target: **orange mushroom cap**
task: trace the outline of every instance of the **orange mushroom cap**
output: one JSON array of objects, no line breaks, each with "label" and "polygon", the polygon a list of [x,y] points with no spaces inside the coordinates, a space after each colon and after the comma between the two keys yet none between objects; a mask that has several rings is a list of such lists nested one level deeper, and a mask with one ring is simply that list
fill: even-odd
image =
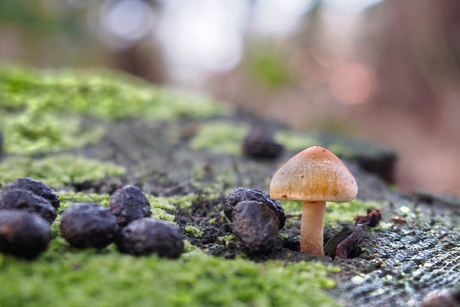
[{"label": "orange mushroom cap", "polygon": [[294,156],[281,167],[275,174],[272,179],[270,186],[270,195],[272,199],[280,199],[306,201],[334,201],[339,202],[350,201],[354,199],[358,192],[358,187],[354,177],[342,161],[330,151],[319,146],[315,146],[306,149]]}]

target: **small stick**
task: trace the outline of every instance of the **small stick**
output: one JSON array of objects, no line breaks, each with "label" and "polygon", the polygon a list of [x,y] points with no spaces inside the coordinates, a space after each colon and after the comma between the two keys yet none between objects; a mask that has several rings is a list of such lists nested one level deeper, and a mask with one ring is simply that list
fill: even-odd
[{"label": "small stick", "polygon": [[365,226],[374,227],[379,224],[381,217],[381,211],[377,209],[367,209],[367,216],[358,216],[354,219],[356,228],[351,235],[350,235],[337,246],[336,251],[336,256],[342,259],[347,259],[347,251],[352,245],[356,241],[363,235],[363,229]]},{"label": "small stick", "polygon": [[347,259],[347,250],[351,247],[354,242],[362,236],[363,232],[363,226],[362,224],[358,224],[352,234],[350,235],[337,246],[336,251],[336,256],[342,259]]}]

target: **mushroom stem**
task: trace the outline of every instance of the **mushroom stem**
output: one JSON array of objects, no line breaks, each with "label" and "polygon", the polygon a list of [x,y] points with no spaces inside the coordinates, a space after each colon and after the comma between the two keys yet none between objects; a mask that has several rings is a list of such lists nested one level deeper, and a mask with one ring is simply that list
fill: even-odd
[{"label": "mushroom stem", "polygon": [[301,232],[300,245],[302,253],[306,253],[323,256],[324,255],[323,244],[323,237],[324,219],[326,208],[326,201],[317,201],[313,202],[305,201],[303,203],[303,207],[301,223]]}]

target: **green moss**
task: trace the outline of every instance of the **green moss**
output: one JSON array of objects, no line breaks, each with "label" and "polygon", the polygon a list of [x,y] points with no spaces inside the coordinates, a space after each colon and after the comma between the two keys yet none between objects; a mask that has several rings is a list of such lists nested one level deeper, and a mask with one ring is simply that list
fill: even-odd
[{"label": "green moss", "polygon": [[357,158],[355,157],[364,156],[377,157],[382,154],[382,150],[378,147],[367,144],[359,143],[361,142],[352,143],[352,141],[343,142],[337,139],[330,139],[330,137],[324,137],[323,141],[316,137],[303,133],[286,130],[280,130],[275,135],[275,140],[287,148],[288,150],[298,152],[313,146],[321,146],[326,148],[339,157],[352,160]]},{"label": "green moss", "polygon": [[0,187],[20,177],[29,177],[43,181],[47,184],[55,188],[67,186],[71,184],[97,180],[112,176],[119,176],[123,175],[127,172],[123,167],[117,166],[111,163],[82,157],[78,157],[67,155],[61,155],[57,156],[51,156],[39,159],[34,159],[26,157],[10,157],[5,159],[0,162]]},{"label": "green moss", "polygon": [[[58,212],[59,213],[55,221],[53,222],[52,227],[53,236],[60,242],[65,245],[65,240],[60,237],[60,230],[59,230],[61,219],[61,214],[67,209],[74,203],[78,203],[82,202],[89,203],[97,203],[104,206],[108,204],[110,197],[108,194],[104,194],[88,193],[87,194],[81,193],[77,193],[69,191],[61,191],[57,193],[60,199],[60,206]],[[53,243],[56,244],[56,242]]]},{"label": "green moss", "polygon": [[[168,221],[174,224],[175,216],[168,212],[174,212],[181,203],[183,201],[189,201],[189,196],[181,197],[177,196],[168,198],[169,197],[155,197],[149,194],[147,194],[152,212],[152,218],[156,219],[160,219]],[[61,205],[60,210],[61,212],[67,208],[73,203],[80,202],[93,202],[98,203],[106,207],[111,197],[107,194],[86,193],[64,192],[57,192],[61,200]]]},{"label": "green moss", "polygon": [[249,131],[249,126],[245,124],[241,124],[219,121],[221,122],[209,122],[201,125],[193,138],[191,139],[190,144],[191,149],[196,150],[208,150],[217,153],[221,153],[237,155],[241,153],[242,142]]},{"label": "green moss", "polygon": [[172,224],[177,224],[173,221],[175,220],[175,216],[166,212],[165,210],[158,208],[152,208],[152,218],[157,219],[165,220],[170,222]]},{"label": "green moss", "polygon": [[338,203],[334,202],[328,203],[327,207],[326,216],[326,225],[334,226],[338,221],[349,222],[353,222],[353,220],[357,215],[364,216],[367,214],[367,209],[369,208],[373,209],[376,208],[380,210],[386,206],[382,202],[374,201],[368,201],[354,200],[350,202]]},{"label": "green moss", "polygon": [[229,235],[225,235],[223,238],[224,243],[227,245],[229,242],[234,241],[235,238],[233,234]]},{"label": "green moss", "polygon": [[116,297],[116,306],[340,306],[341,304],[330,297],[322,289],[334,287],[334,281],[326,275],[330,272],[337,272],[336,268],[326,266],[320,263],[305,262],[286,264],[279,262],[269,262],[261,265],[242,259],[230,261],[205,255],[197,251],[186,254],[179,260],[162,259],[155,256],[137,258],[112,252],[98,253],[92,250],[67,252],[62,256],[57,245],[35,262],[25,262],[6,257],[0,256],[0,284],[2,288],[0,299],[0,306],[112,306]]},{"label": "green moss", "polygon": [[204,232],[204,230],[198,227],[190,225],[189,225],[184,228],[184,230],[185,232],[190,234],[196,238],[201,238],[203,236]]},{"label": "green moss", "polygon": [[198,247],[194,245],[189,241],[188,240],[184,240],[184,252],[187,253],[199,250],[199,247]]},{"label": "green moss", "polygon": [[[385,206],[383,203],[375,201],[368,201],[354,200],[350,202],[327,202],[327,208],[325,218],[325,225],[328,226],[336,227],[338,221],[345,222],[353,222],[353,219],[358,215],[365,216],[368,208],[373,208],[381,209]],[[302,212],[302,202],[298,201],[294,201],[280,200],[281,203],[287,215],[288,214],[296,214],[300,215]]]},{"label": "green moss", "polygon": [[279,236],[281,239],[287,239],[290,237],[286,234],[282,233],[280,233]]},{"label": "green moss", "polygon": [[[229,195],[221,192],[226,190],[227,184],[221,182],[215,181],[211,181],[213,182],[204,182],[206,183],[199,182],[195,182],[194,186],[198,188],[202,191],[202,195],[204,195],[208,201],[214,201],[218,200],[224,195]],[[229,189],[230,191],[234,189]]]},{"label": "green moss", "polygon": [[60,199],[61,204],[59,210],[61,214],[65,210],[72,205],[72,203],[82,202],[91,203],[97,203],[106,207],[110,199],[110,194],[84,193],[80,192],[76,193],[71,191],[61,191],[57,193]]},{"label": "green moss", "polygon": [[261,49],[249,54],[249,71],[255,81],[272,89],[274,88],[281,87],[289,83],[290,81],[289,73],[286,64],[287,62],[286,55],[280,52],[278,48],[274,48],[270,43],[265,43]]},{"label": "green moss", "polygon": [[149,201],[151,206],[157,208],[171,210],[171,211],[175,209],[175,207],[171,202],[171,200],[165,197],[156,197],[152,195],[147,195],[147,197]]},{"label": "green moss", "polygon": [[[150,203],[152,214],[152,218],[164,220],[170,222],[171,224],[175,224],[175,216],[171,213],[175,213],[179,209],[188,209],[196,199],[195,195],[164,197],[156,197],[147,193],[147,197]],[[57,193],[61,200],[60,212],[62,212],[69,207],[72,203],[81,202],[96,202],[106,207],[111,197],[107,194],[85,193],[77,193],[70,191],[62,191]],[[55,223],[55,227],[58,231],[59,222],[59,216]]]},{"label": "green moss", "polygon": [[193,203],[193,202],[197,200],[197,196],[192,194],[188,195],[182,196],[175,195],[177,196],[165,197],[156,197],[152,195],[147,195],[148,200],[149,199],[151,206],[156,208],[165,209],[173,212],[179,208],[182,209],[186,209],[190,207]]},{"label": "green moss", "polygon": [[81,115],[104,120],[118,120],[126,118],[137,117],[156,120],[169,120],[184,116],[197,119],[231,113],[231,108],[218,103],[210,98],[158,87],[137,79],[114,71],[92,70],[83,71],[69,70],[50,70],[39,72],[21,68],[2,68],[0,72],[0,127],[5,133],[5,151],[9,153],[28,153],[55,151],[63,149],[77,148],[98,140],[104,132],[99,129],[81,129]]},{"label": "green moss", "polygon": [[346,145],[337,143],[335,144],[331,144],[328,148],[330,151],[339,156],[350,159],[356,156],[356,151],[351,147],[347,147]]},{"label": "green moss", "polygon": [[55,116],[51,114],[42,113],[36,114],[25,112],[24,114],[4,118],[3,122],[3,126],[5,137],[5,151],[9,153],[29,154],[36,153],[54,152],[64,149],[70,149],[82,147],[90,143],[96,143],[101,139],[105,132],[102,127],[98,127],[90,131],[86,131],[82,128],[78,119],[71,116]]},{"label": "green moss", "polygon": [[220,169],[216,175],[215,176],[215,180],[220,183],[221,183],[225,186],[234,186],[237,184],[238,176],[234,169],[224,168],[225,169]]},{"label": "green moss", "polygon": [[176,90],[160,88],[136,78],[115,71],[97,70],[78,71],[74,70],[50,70],[38,72],[22,68],[6,68],[0,71],[0,88],[4,90],[0,98],[0,107],[11,109],[20,109],[29,108],[34,101],[40,101],[42,111],[56,110],[68,112],[76,112],[98,118],[112,120],[117,120],[130,117],[145,117],[153,119],[171,119],[183,116],[198,118],[227,114],[232,110],[207,97],[184,93]]},{"label": "green moss", "polygon": [[308,135],[294,132],[290,131],[280,130],[275,135],[275,140],[284,146],[289,150],[294,151],[300,151],[312,146],[324,146],[321,141],[315,138]]},{"label": "green moss", "polygon": [[[59,209],[60,214],[74,203],[82,202],[97,203],[104,206],[107,206],[110,199],[110,194],[82,193],[77,193],[70,191],[61,191],[57,192],[61,201],[61,205]],[[174,224],[175,216],[167,211],[175,211],[176,209],[175,204],[179,202],[177,197],[165,198],[167,197],[157,198],[151,195],[147,195],[148,200],[149,198],[152,214],[152,218],[164,220]],[[52,226],[53,232],[55,235],[59,234],[60,216],[59,214]]]}]

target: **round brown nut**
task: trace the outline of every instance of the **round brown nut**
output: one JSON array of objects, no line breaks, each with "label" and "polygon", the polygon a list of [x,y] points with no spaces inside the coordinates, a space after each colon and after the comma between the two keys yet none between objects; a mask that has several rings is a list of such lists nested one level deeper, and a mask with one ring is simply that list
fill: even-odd
[{"label": "round brown nut", "polygon": [[50,225],[42,218],[39,215],[22,210],[0,210],[0,252],[22,258],[31,259],[35,258],[47,249],[48,246],[51,239],[51,234]]},{"label": "round brown nut", "polygon": [[128,225],[131,221],[145,217],[150,217],[151,215],[150,204],[147,198],[143,192],[138,188],[131,185],[127,185],[117,190],[111,197],[108,206],[109,210],[116,216],[118,225],[121,227]]},{"label": "round brown nut", "polygon": [[6,191],[14,189],[22,189],[30,191],[48,200],[55,209],[58,209],[60,205],[60,201],[59,197],[52,188],[45,184],[44,182],[27,177],[22,177],[24,178],[19,178],[12,182],[8,184],[4,187],[3,191]]},{"label": "round brown nut", "polygon": [[60,226],[60,231],[63,238],[73,246],[79,248],[88,248],[90,247],[100,249],[105,247],[111,243],[115,238],[119,228],[116,222],[116,218],[107,208],[95,203],[76,203],[62,213],[62,218]]},{"label": "round brown nut", "polygon": [[117,241],[117,245],[120,252],[130,254],[137,256],[149,255],[153,253],[157,254],[162,257],[177,258],[182,254],[184,246],[182,234],[179,227],[170,224],[164,221],[159,220],[155,220],[151,218],[143,218],[134,221],[120,231]]},{"label": "round brown nut", "polygon": [[225,201],[224,213],[231,222],[233,219],[233,211],[235,207],[239,202],[246,201],[254,201],[262,203],[266,205],[270,209],[274,212],[279,219],[279,229],[284,228],[286,218],[284,210],[280,202],[275,200],[271,199],[269,194],[263,192],[257,189],[250,189],[239,187],[230,192]]},{"label": "round brown nut", "polygon": [[49,201],[38,195],[30,191],[22,189],[12,189],[10,190],[5,190],[0,193],[0,209],[16,209],[23,210],[40,215],[44,219],[51,224],[56,218],[57,214],[55,208],[51,205]]},{"label": "round brown nut", "polygon": [[237,244],[242,251],[247,254],[256,254],[269,253],[275,246],[279,236],[279,219],[274,212],[263,203],[254,201],[242,201],[237,204],[234,209],[233,214],[232,232],[234,233]]}]

